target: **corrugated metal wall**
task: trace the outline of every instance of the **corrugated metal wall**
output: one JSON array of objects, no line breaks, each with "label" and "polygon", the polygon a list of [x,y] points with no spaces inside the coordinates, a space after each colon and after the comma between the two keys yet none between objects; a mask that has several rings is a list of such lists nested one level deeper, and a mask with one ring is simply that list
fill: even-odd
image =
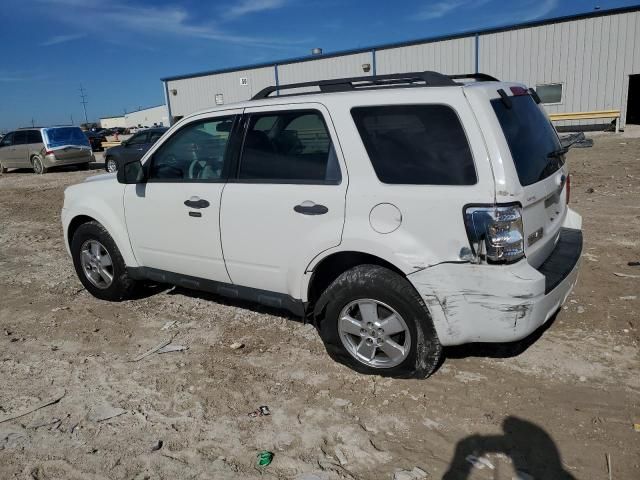
[{"label": "corrugated metal wall", "polygon": [[[632,12],[624,14],[609,15],[490,34],[479,36],[479,59],[480,71],[504,79],[519,81],[535,88],[536,84],[563,83],[563,97],[560,104],[546,105],[547,111],[551,113],[620,109],[624,120],[626,114],[629,74],[640,73],[640,12]],[[594,124],[594,120],[586,120],[581,123]],[[577,124],[573,121],[562,124]]]},{"label": "corrugated metal wall", "polygon": [[[168,95],[171,107],[172,116],[184,116],[199,110],[215,106],[215,94],[223,94],[224,105],[247,100],[260,90],[275,83],[275,76],[273,67],[255,69],[238,71],[171,81],[168,82]],[[248,84],[243,86],[240,82],[240,78],[247,78]],[[173,90],[177,91],[175,96]]]},{"label": "corrugated metal wall", "polygon": [[[616,109],[622,110],[623,125],[626,113],[629,74],[640,74],[640,12],[636,11],[567,21],[480,35],[478,41],[479,71],[501,79],[519,81],[533,87],[539,84],[563,83],[563,97],[560,104],[545,106],[550,113]],[[224,93],[224,104],[246,100],[262,88],[276,83],[274,66],[168,81],[168,94],[172,116],[182,116],[204,108],[215,106],[215,93]],[[378,48],[375,53],[376,74],[431,70],[450,74],[475,72],[476,62],[476,37],[470,36],[464,38],[390,48]],[[363,75],[362,63],[374,64],[372,51],[358,53],[278,65],[278,79],[280,84]],[[248,86],[239,85],[242,77],[248,78]]]},{"label": "corrugated metal wall", "polygon": [[387,74],[401,72],[410,72],[432,70],[447,74],[457,74],[474,72],[475,66],[475,38],[469,37],[460,39],[386,49],[376,51],[377,74]]},{"label": "corrugated metal wall", "polygon": [[166,106],[164,105],[158,106],[140,110],[135,112],[127,113],[125,116],[125,124],[127,128],[140,126],[147,127],[153,127],[154,124],[159,125],[169,126],[169,119]]}]

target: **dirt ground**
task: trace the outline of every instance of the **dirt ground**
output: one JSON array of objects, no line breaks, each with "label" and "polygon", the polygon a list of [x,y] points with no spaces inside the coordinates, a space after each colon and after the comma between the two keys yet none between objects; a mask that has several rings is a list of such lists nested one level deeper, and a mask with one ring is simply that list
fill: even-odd
[{"label": "dirt ground", "polygon": [[[447,350],[443,366],[428,380],[396,380],[359,375],[330,360],[314,329],[281,313],[246,303],[236,303],[181,289],[163,290],[142,299],[115,304],[96,300],[81,288],[64,247],[59,217],[65,187],[95,173],[69,169],[38,176],[25,171],[0,175],[0,479],[245,479],[258,478],[307,479],[459,479],[640,479],[640,433],[633,430],[640,421],[640,267],[628,266],[628,261],[640,261],[640,140],[611,134],[597,137],[593,149],[573,149],[568,156],[572,174],[572,206],[584,217],[585,247],[578,286],[549,328],[516,345],[465,346]],[[134,363],[133,358],[167,339],[189,348],[182,352],[154,354]],[[65,394],[58,402],[16,419],[2,422],[3,418]],[[257,453],[263,449],[276,453],[271,465],[261,472],[255,469]],[[272,415],[250,418],[246,413],[267,404]],[[244,349],[231,349],[233,342],[245,343]],[[427,473],[402,473],[417,467]]]}]

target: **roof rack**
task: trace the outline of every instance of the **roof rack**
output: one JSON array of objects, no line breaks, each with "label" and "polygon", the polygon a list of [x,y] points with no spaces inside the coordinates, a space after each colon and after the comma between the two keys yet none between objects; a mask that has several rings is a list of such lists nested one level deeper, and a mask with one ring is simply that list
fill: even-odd
[{"label": "roof rack", "polygon": [[[318,87],[321,93],[341,92],[359,89],[373,89],[382,87],[407,86],[422,86],[431,87],[454,86],[459,84],[453,80],[468,78],[478,81],[499,81],[488,74],[477,73],[454,75],[445,75],[441,73],[432,71],[419,72],[400,73],[381,75],[355,77],[297,83],[266,87],[253,96],[252,100],[268,98],[273,92],[308,87]],[[287,95],[297,95],[293,93]]]}]

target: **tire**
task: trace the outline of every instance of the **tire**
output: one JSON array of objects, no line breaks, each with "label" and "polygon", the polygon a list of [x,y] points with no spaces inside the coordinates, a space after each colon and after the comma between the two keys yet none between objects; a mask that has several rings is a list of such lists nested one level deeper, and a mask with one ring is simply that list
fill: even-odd
[{"label": "tire", "polygon": [[105,161],[105,170],[110,173],[113,173],[117,171],[117,161],[112,157],[108,157]]},{"label": "tire", "polygon": [[[135,281],[129,277],[124,259],[112,238],[106,230],[100,223],[93,221],[81,225],[75,232],[71,241],[71,251],[75,270],[83,286],[95,297],[103,300],[114,301],[122,301],[132,297],[137,285]],[[92,251],[92,247],[97,243],[100,247],[99,260],[95,258],[88,258],[83,254],[84,250]],[[109,283],[104,280],[110,275],[113,280]],[[98,263],[103,273],[96,272]],[[108,255],[110,262],[105,261]]]},{"label": "tire", "polygon": [[48,169],[44,165],[43,161],[42,160],[39,156],[33,156],[31,159],[32,167],[35,174],[43,174],[47,173]]},{"label": "tire", "polygon": [[[442,348],[428,310],[419,294],[406,278],[391,270],[377,265],[359,265],[343,273],[327,288],[318,301],[314,310],[314,315],[320,335],[330,356],[335,360],[361,373],[401,378],[425,378],[432,374],[439,365],[442,354]],[[369,360],[358,359],[356,355],[370,339],[374,346],[373,358]],[[372,311],[381,320],[371,328],[369,322],[365,322],[366,317],[371,318]],[[339,319],[347,314],[350,318],[347,326],[341,322],[339,328]],[[396,345],[402,347],[402,356]],[[393,353],[388,356],[384,349]],[[352,334],[344,328],[354,330]],[[371,346],[365,353],[369,354]],[[365,315],[362,311],[371,313]]]}]

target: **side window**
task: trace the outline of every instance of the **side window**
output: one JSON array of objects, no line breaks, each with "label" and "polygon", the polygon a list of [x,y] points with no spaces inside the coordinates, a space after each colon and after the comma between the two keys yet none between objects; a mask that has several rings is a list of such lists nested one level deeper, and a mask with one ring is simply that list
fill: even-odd
[{"label": "side window", "polygon": [[13,145],[22,145],[27,143],[27,132],[25,131],[17,131],[14,136]]},{"label": "side window", "polygon": [[11,146],[15,134],[12,132],[10,133],[9,133],[3,137],[2,141],[0,141],[0,147],[2,147]]},{"label": "side window", "polygon": [[477,180],[475,168],[469,144],[459,119],[454,110],[446,105],[400,105],[394,106],[360,107],[352,109],[352,115],[376,174],[381,182],[389,184],[446,185],[474,185]]},{"label": "side window", "polygon": [[240,162],[239,179],[276,183],[324,183],[339,184],[341,179],[338,160],[322,115],[316,111],[305,110],[251,115],[245,138]]},{"label": "side window", "polygon": [[195,122],[187,125],[175,133],[154,153],[149,173],[149,179],[159,181],[180,181],[217,180],[221,179],[227,145],[234,117],[225,117]]},{"label": "side window", "polygon": [[144,132],[145,133],[140,133],[136,134],[129,139],[127,143],[127,145],[137,145],[146,144],[147,142],[148,133]]},{"label": "side window", "polygon": [[152,132],[151,134],[150,132],[148,143],[154,144],[164,133],[165,132]]},{"label": "side window", "polygon": [[30,144],[36,144],[43,143],[42,135],[40,131],[38,130],[30,130],[28,131],[27,132],[27,143]]}]

